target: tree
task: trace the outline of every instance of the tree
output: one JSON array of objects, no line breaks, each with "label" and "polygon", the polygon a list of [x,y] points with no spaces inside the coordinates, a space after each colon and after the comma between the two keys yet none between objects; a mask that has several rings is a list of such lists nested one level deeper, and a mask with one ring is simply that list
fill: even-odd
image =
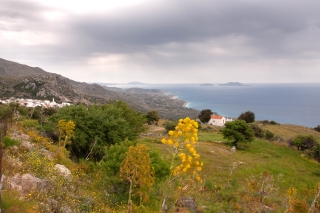
[{"label": "tree", "polygon": [[210,109],[203,109],[205,110],[201,110],[201,111],[198,116],[198,117],[202,123],[206,123],[210,120],[211,116],[213,113]]},{"label": "tree", "polygon": [[236,120],[232,122],[227,122],[224,129],[222,129],[222,133],[225,139],[232,140],[233,140],[234,145],[237,145],[238,142],[249,142],[253,141],[254,137],[254,132],[246,122],[242,120]]},{"label": "tree", "polygon": [[243,120],[247,123],[253,123],[255,120],[255,115],[254,113],[250,111],[246,111],[246,112],[240,114],[238,118],[239,120]]},{"label": "tree", "polygon": [[153,124],[157,124],[160,118],[160,116],[158,112],[159,111],[153,110],[149,111],[146,115],[147,122],[149,125]]},{"label": "tree", "polygon": [[94,105],[89,106],[79,105],[74,105],[62,108],[55,114],[50,117],[50,121],[57,125],[59,120],[63,120],[67,121],[71,120],[75,123],[74,135],[71,140],[71,144],[66,146],[71,153],[72,155],[78,158],[85,158],[90,152],[90,159],[98,161],[103,157],[105,147],[114,144],[122,142],[126,140],[135,140],[144,129],[145,119],[142,114],[139,114],[123,102],[119,101],[114,103],[100,106]]}]

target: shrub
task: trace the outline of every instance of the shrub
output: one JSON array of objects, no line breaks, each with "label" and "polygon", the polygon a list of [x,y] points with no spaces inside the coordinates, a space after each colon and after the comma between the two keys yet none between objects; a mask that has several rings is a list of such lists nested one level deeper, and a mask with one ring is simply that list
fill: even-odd
[{"label": "shrub", "polygon": [[261,128],[256,124],[250,124],[250,126],[252,129],[254,133],[255,137],[260,138],[264,138],[265,134],[262,128]]},{"label": "shrub", "polygon": [[306,150],[310,150],[315,146],[318,144],[314,136],[310,135],[297,135],[293,140],[289,140],[289,144],[292,146],[296,146],[298,149],[303,151]]},{"label": "shrub", "polygon": [[319,125],[313,129],[317,131],[320,132],[320,125]]},{"label": "shrub", "polygon": [[272,141],[274,138],[274,134],[268,130],[266,130],[265,133],[265,139],[270,140],[268,141]]},{"label": "shrub", "polygon": [[276,125],[279,124],[275,121],[271,120],[269,123],[272,125]]},{"label": "shrub", "polygon": [[[312,152],[312,157],[318,161],[319,163],[320,161],[320,144],[316,144],[312,149],[311,154]],[[319,175],[320,177],[320,173],[319,171]]]},{"label": "shrub", "polygon": [[6,136],[3,138],[4,148],[6,148],[12,146],[19,145],[20,143],[20,141],[9,138],[11,137]]},{"label": "shrub", "polygon": [[166,121],[164,126],[165,126],[166,131],[169,132],[171,130],[175,130],[175,128],[177,124],[177,122],[171,121]]}]

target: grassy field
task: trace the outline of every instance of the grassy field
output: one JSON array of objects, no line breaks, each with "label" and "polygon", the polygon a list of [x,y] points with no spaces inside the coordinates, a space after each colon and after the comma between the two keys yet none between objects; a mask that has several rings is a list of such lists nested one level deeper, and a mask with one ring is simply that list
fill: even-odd
[{"label": "grassy field", "polygon": [[[308,128],[291,125],[263,125],[262,128],[270,131],[283,139],[284,143],[255,139],[253,142],[241,144],[235,152],[231,150],[231,145],[222,136],[218,127],[206,127],[205,125],[199,133],[199,141],[197,144],[197,151],[201,156],[204,165],[202,173],[205,181],[201,192],[190,192],[190,196],[196,197],[197,203],[202,206],[205,212],[260,212],[284,212],[288,207],[288,203],[287,190],[291,187],[295,188],[297,192],[296,198],[302,200],[308,204],[312,202],[317,191],[317,185],[320,181],[320,170],[319,163],[302,153],[293,148],[286,145],[285,141],[299,134],[312,134],[320,141],[320,134],[312,129]],[[148,139],[144,139],[151,147],[158,148],[164,156],[167,155],[166,145],[160,144],[161,136],[157,136]],[[159,128],[156,131],[161,132]],[[163,129],[162,133],[166,133]]]}]

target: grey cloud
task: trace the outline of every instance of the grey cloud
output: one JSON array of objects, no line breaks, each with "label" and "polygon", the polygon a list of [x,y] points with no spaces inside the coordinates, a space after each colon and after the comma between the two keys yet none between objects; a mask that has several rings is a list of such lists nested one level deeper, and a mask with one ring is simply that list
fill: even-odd
[{"label": "grey cloud", "polygon": [[[68,61],[84,61],[89,57],[117,54],[123,55],[131,66],[137,66],[147,70],[163,68],[165,72],[182,69],[188,70],[203,66],[208,71],[210,67],[227,72],[236,69],[232,66],[241,66],[258,63],[263,60],[265,64],[278,60],[284,60],[293,61],[298,59],[309,60],[314,60],[319,56],[320,48],[320,14],[318,10],[320,6],[320,1],[308,1],[288,0],[278,1],[272,0],[264,1],[240,0],[236,1],[208,0],[177,0],[171,1],[161,0],[145,1],[142,5],[115,11],[80,14],[62,11],[65,15],[63,20],[50,22],[42,18],[43,11],[53,11],[58,9],[46,7],[27,1],[1,1],[0,6],[0,19],[8,25],[0,26],[0,30],[29,30],[54,34],[59,42],[55,44],[41,44],[30,47],[16,46],[12,48],[12,55],[18,50],[26,55],[34,55],[40,59],[49,63],[68,63]],[[10,52],[10,45],[6,45],[6,52]]]}]

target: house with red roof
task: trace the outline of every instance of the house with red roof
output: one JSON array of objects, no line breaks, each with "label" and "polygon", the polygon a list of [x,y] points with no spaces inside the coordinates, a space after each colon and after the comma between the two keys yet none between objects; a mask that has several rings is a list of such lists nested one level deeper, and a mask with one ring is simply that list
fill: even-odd
[{"label": "house with red roof", "polygon": [[216,115],[211,115],[211,117],[209,121],[208,120],[208,125],[220,126],[224,126],[225,122],[226,122],[226,118],[224,116]]}]

